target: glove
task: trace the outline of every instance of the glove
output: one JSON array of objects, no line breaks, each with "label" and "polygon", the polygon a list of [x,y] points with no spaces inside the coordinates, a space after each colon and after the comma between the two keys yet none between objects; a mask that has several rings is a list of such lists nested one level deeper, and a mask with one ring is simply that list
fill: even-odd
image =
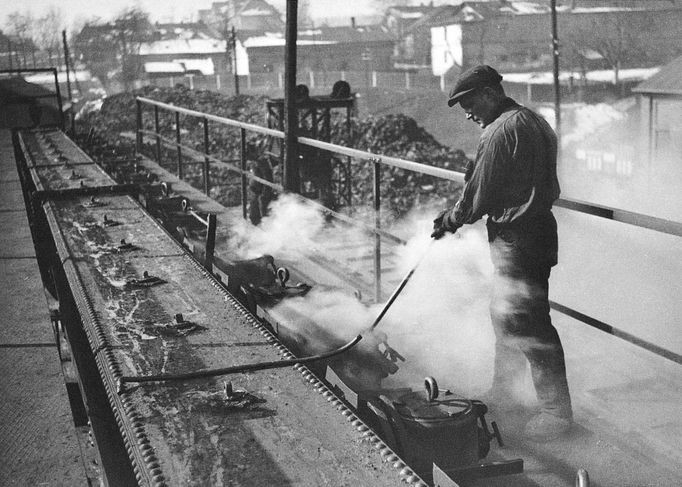
[{"label": "glove", "polygon": [[440,212],[437,217],[433,221],[433,231],[431,237],[437,240],[443,237],[448,230],[447,219],[446,217],[450,210],[447,209]]},{"label": "glove", "polygon": [[449,217],[450,209],[447,209],[440,212],[437,217],[433,221],[433,231],[431,237],[437,240],[441,238],[448,232],[455,233],[462,225],[453,224]]}]

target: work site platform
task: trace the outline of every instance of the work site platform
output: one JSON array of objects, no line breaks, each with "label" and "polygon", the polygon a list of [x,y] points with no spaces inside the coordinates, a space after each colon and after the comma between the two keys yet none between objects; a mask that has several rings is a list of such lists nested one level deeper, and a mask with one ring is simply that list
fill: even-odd
[{"label": "work site platform", "polygon": [[[618,337],[589,326],[553,309],[552,320],[561,337],[567,361],[567,372],[573,404],[575,425],[565,437],[546,443],[530,441],[523,434],[524,426],[535,411],[531,408],[522,412],[508,412],[491,405],[490,419],[499,423],[505,445],[501,448],[494,444],[486,461],[524,459],[524,472],[520,474],[481,479],[464,484],[468,487],[574,487],[577,469],[585,469],[588,473],[591,487],[674,487],[682,485],[682,452],[679,447],[679,439],[682,432],[682,365],[644,349]],[[170,183],[175,193],[188,197],[197,208],[216,214],[219,228],[229,227],[242,217],[237,209],[223,207],[151,161],[143,160],[142,164],[156,173],[160,180]],[[587,232],[593,217],[577,222],[567,220],[578,217],[558,207],[555,211],[558,220],[568,228],[582,228]],[[569,235],[565,235],[565,256],[572,259],[572,253],[584,251]],[[565,294],[566,290],[555,284],[562,278],[578,283],[565,269],[552,279],[553,290]],[[215,252],[227,257],[228,250],[217,240]],[[659,269],[659,273],[675,273],[676,262],[671,262],[668,269]],[[447,377],[438,377],[444,386],[448,386]],[[385,277],[395,285],[389,278],[400,279],[400,274]]]},{"label": "work site platform", "polygon": [[0,128],[0,248],[0,274],[2,281],[0,288],[0,309],[3,313],[0,328],[0,472],[0,486],[79,486],[88,485],[85,465],[83,461],[63,376],[47,303],[38,266],[11,140],[11,131]]}]

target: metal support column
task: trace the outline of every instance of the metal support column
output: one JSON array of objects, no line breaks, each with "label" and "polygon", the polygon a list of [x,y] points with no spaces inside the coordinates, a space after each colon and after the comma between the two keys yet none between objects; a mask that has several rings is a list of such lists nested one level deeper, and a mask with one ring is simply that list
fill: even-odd
[{"label": "metal support column", "polygon": [[142,144],[142,104],[140,100],[136,99],[136,145],[135,149],[136,155],[141,154]]},{"label": "metal support column", "polygon": [[[63,108],[63,104],[61,94],[58,77],[58,73],[56,68],[52,68],[52,70],[55,82],[56,95],[58,106],[59,111],[61,119],[61,124],[60,128],[64,131],[65,130],[65,126]],[[10,71],[11,69],[11,62],[10,64]],[[11,55],[10,59],[11,61]],[[11,50],[10,53],[11,54]]]},{"label": "metal support column", "polygon": [[179,112],[175,112],[176,137],[176,141],[177,145],[176,147],[177,151],[177,175],[179,179],[183,179],[182,155],[182,151],[180,145],[181,141],[180,124],[180,116]]},{"label": "metal support column", "polygon": [[247,209],[247,205],[248,193],[246,172],[247,170],[246,138],[246,129],[242,128],[240,130],[241,141],[240,148],[240,168],[242,172],[241,177],[241,197],[243,218],[246,219],[248,215]]},{"label": "metal support column", "polygon": [[[204,193],[209,196],[210,188],[210,161],[208,157],[204,157],[203,172]],[[206,118],[203,119],[204,143],[204,152],[207,156],[209,153],[209,142],[208,119]]]},{"label": "metal support column", "polygon": [[[374,202],[375,230],[379,231],[381,227],[380,210],[380,193],[381,169],[380,160],[372,160],[373,166],[373,192]],[[381,237],[379,233],[375,231],[374,238],[374,273],[375,295],[375,302],[381,302]]]},{"label": "metal support column", "polygon": [[286,40],[285,55],[285,115],[286,119],[285,134],[285,158],[283,171],[285,191],[299,192],[298,155],[297,139],[298,117],[295,95],[297,62],[296,58],[297,26],[297,15],[298,7],[297,0],[287,0],[286,9],[286,29],[285,36]]},{"label": "metal support column", "polygon": [[154,107],[154,118],[156,138],[156,160],[159,165],[161,165],[161,140],[159,132],[159,109],[156,104]]},{"label": "metal support column", "polygon": [[231,38],[233,58],[234,85],[235,89],[235,95],[240,95],[239,78],[237,67],[237,62],[236,39],[236,34],[234,26],[232,26],[231,31]]}]

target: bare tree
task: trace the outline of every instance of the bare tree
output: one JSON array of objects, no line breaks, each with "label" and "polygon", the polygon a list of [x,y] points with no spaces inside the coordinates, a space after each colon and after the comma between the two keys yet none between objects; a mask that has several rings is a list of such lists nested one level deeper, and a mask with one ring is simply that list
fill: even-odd
[{"label": "bare tree", "polygon": [[214,14],[208,24],[210,28],[214,30],[218,37],[225,42],[225,66],[227,71],[233,73],[234,77],[235,94],[239,94],[239,80],[237,72],[236,51],[235,53],[236,41],[236,33],[234,27],[234,18],[230,7],[226,5],[221,8],[214,9]]},{"label": "bare tree", "polygon": [[49,64],[54,65],[54,58],[57,57],[57,66],[61,66],[61,33],[63,24],[63,20],[60,11],[53,6],[51,6],[45,15],[40,17],[35,24],[36,28],[35,40],[39,48],[43,50],[47,53]]},{"label": "bare tree", "polygon": [[119,66],[115,50],[113,48],[114,44],[113,35],[113,26],[110,24],[99,24],[96,22],[86,22],[83,26],[73,38],[73,45],[76,57],[81,62],[86,66],[92,76],[97,78],[105,89],[108,91],[109,85],[109,74],[117,70]]},{"label": "bare tree", "polygon": [[152,37],[152,26],[147,13],[137,8],[132,8],[123,11],[114,21],[113,25],[114,31],[114,41],[116,44],[121,66],[121,76],[126,92],[130,89],[132,82],[140,78],[143,70],[139,55],[140,49],[143,43],[148,42]]},{"label": "bare tree", "polygon": [[[9,14],[7,18],[6,24],[8,28],[8,32],[16,37],[20,40],[23,57],[23,64],[25,68],[27,66],[26,49],[28,47],[34,55],[35,50],[35,46],[33,38],[34,22],[33,17],[29,11],[23,13],[16,11]],[[33,64],[35,68],[35,58],[33,55]]]},{"label": "bare tree", "polygon": [[134,81],[140,78],[143,70],[139,55],[141,45],[152,39],[152,27],[147,13],[135,8],[125,10],[111,23],[102,23],[94,22],[86,23],[80,31],[74,37],[74,46],[78,59],[85,64],[93,76],[97,77],[106,89],[112,77],[118,77],[124,85],[124,89],[128,91]]},{"label": "bare tree", "polygon": [[571,46],[568,55],[572,62],[584,70],[586,61],[585,56],[590,52],[598,54],[614,72],[614,85],[620,85],[620,72],[623,67],[634,62],[641,62],[646,60],[646,50],[643,46],[643,40],[653,26],[650,17],[640,11],[636,16],[617,12],[613,14],[602,15],[598,17],[586,18],[584,24],[577,28],[567,36],[565,45]]},{"label": "bare tree", "polygon": [[299,29],[307,29],[313,27],[313,23],[310,11],[310,0],[299,0],[298,7],[298,23]]}]

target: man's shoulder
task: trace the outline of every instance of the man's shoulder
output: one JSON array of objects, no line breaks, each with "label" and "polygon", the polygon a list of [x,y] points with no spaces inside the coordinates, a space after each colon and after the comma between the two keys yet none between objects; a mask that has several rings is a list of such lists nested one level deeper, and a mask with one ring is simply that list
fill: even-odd
[{"label": "man's shoulder", "polygon": [[546,130],[551,128],[543,117],[531,109],[515,102],[512,104],[508,105],[498,118],[487,127],[486,134],[489,138],[504,136],[512,132],[524,131],[529,130],[534,131],[540,128]]}]

